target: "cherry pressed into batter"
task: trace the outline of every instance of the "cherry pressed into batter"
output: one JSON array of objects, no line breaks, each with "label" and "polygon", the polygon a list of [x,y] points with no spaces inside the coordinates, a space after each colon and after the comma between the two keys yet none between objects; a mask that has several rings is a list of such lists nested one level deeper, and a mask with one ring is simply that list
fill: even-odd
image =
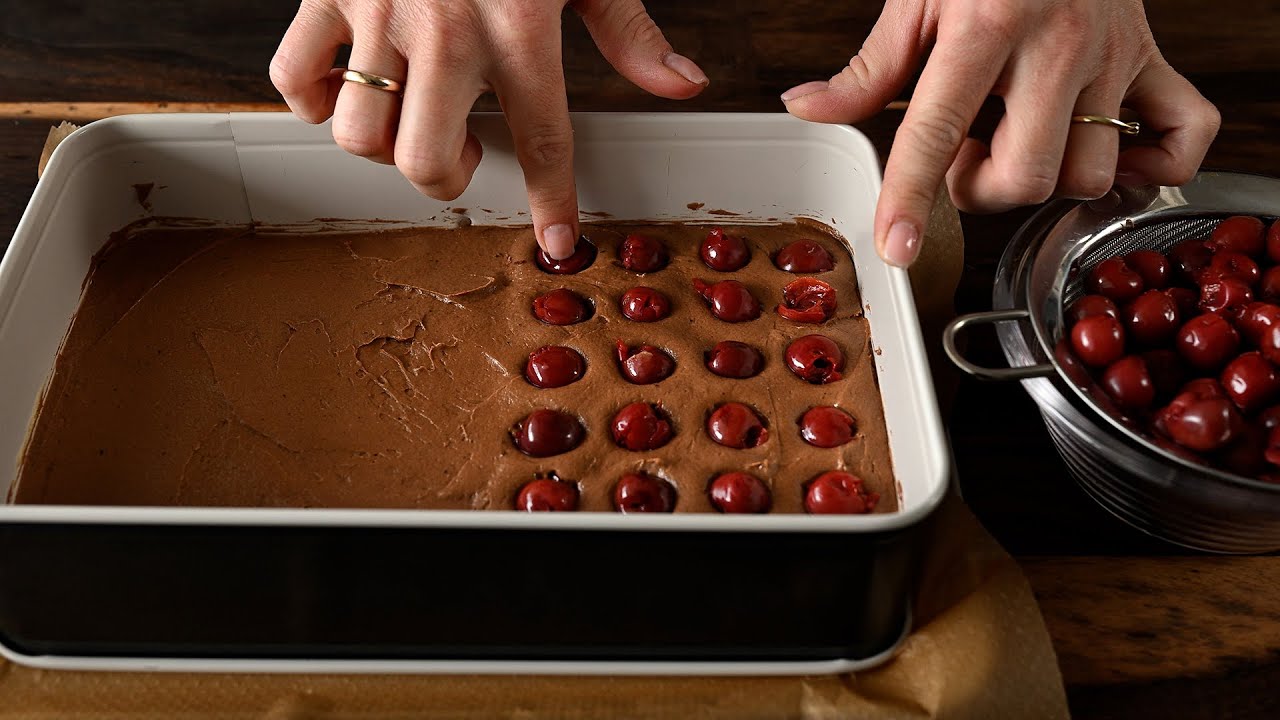
[{"label": "cherry pressed into batter", "polygon": [[725,322],[736,323],[754,320],[759,317],[761,310],[760,304],[747,288],[741,283],[735,280],[725,280],[710,284],[696,278],[692,281],[695,289],[708,304],[712,315]]},{"label": "cherry pressed into batter", "polygon": [[548,409],[537,409],[516,424],[511,433],[514,444],[524,454],[534,457],[549,457],[567,452],[577,447],[582,441],[586,433],[577,418],[565,412]]},{"label": "cherry pressed into batter", "polygon": [[533,313],[537,319],[546,324],[560,326],[573,324],[584,321],[590,317],[592,308],[588,301],[576,293],[565,288],[561,288],[538,295],[534,299],[532,305]]},{"label": "cherry pressed into batter", "polygon": [[737,449],[746,449],[758,447],[768,440],[768,431],[760,417],[753,409],[743,403],[729,402],[717,407],[708,418],[707,429],[709,435],[717,444]]},{"label": "cherry pressed into batter", "polygon": [[547,346],[534,351],[530,355],[526,363],[525,372],[526,379],[534,386],[545,389],[562,387],[580,379],[586,371],[586,362],[576,350],[562,346]]},{"label": "cherry pressed into batter", "polygon": [[821,448],[834,448],[846,444],[852,440],[857,431],[857,423],[851,415],[842,409],[830,406],[812,407],[804,413],[798,421],[801,436],[808,444]]},{"label": "cherry pressed into batter", "polygon": [[619,260],[622,266],[628,270],[639,273],[646,273],[655,272],[664,268],[669,263],[669,256],[666,246],[661,240],[648,235],[636,234],[629,234],[619,248]]},{"label": "cherry pressed into batter", "polygon": [[526,483],[518,492],[515,502],[515,509],[526,511],[577,511],[579,500],[579,490],[575,484],[552,478],[539,478]]},{"label": "cherry pressed into batter", "polygon": [[831,254],[820,244],[812,240],[802,239],[793,242],[780,250],[774,257],[775,265],[781,270],[792,273],[813,274],[829,271],[834,268],[834,260]]},{"label": "cherry pressed into batter", "polygon": [[831,471],[819,475],[809,483],[806,489],[804,503],[806,511],[812,514],[864,514],[872,511],[880,499],[877,493],[866,491],[862,479],[848,472],[838,471]]},{"label": "cherry pressed into batter", "polygon": [[631,349],[620,340],[617,344],[617,353],[621,375],[633,384],[649,384],[656,383],[670,376],[675,368],[675,361],[667,352],[655,346],[646,344]]},{"label": "cherry pressed into batter", "polygon": [[671,483],[643,472],[626,473],[615,486],[613,497],[614,508],[620,513],[669,513],[674,511],[676,500],[676,492]]},{"label": "cherry pressed into batter", "polygon": [[566,259],[558,260],[552,258],[541,248],[535,248],[535,261],[539,268],[550,274],[574,274],[580,272],[593,264],[597,255],[597,247],[584,235],[579,237],[572,255]]},{"label": "cherry pressed into batter", "polygon": [[638,322],[655,322],[666,318],[670,313],[671,308],[669,299],[661,292],[653,288],[642,286],[637,286],[626,291],[622,296],[620,302],[620,308],[622,313],[627,319]]},{"label": "cherry pressed into batter", "polygon": [[776,308],[780,316],[795,322],[818,324],[830,319],[836,310],[837,303],[835,289],[826,282],[813,278],[800,278],[787,284],[783,292],[783,303]]},{"label": "cherry pressed into batter", "polygon": [[711,503],[720,512],[728,514],[751,514],[767,512],[771,506],[771,493],[765,483],[756,476],[743,472],[729,472],[717,476],[709,485],[708,492]]},{"label": "cherry pressed into batter", "polygon": [[797,339],[790,344],[785,353],[786,364],[793,374],[805,381],[814,384],[824,384],[837,381],[842,378],[841,373],[844,367],[844,356],[839,346],[825,335],[811,334]]},{"label": "cherry pressed into batter", "polygon": [[700,247],[700,256],[704,263],[711,269],[722,272],[732,272],[740,269],[749,263],[751,256],[749,248],[743,238],[726,234],[721,228],[713,228],[707,235]]},{"label": "cherry pressed into batter", "polygon": [[756,376],[764,366],[764,354],[747,344],[733,340],[722,340],[702,355],[708,370],[721,377],[743,379]]},{"label": "cherry pressed into batter", "polygon": [[623,407],[615,416],[611,424],[611,430],[614,441],[619,447],[633,451],[644,451],[656,449],[666,444],[672,438],[673,430],[670,421],[658,407],[649,403],[637,402]]}]

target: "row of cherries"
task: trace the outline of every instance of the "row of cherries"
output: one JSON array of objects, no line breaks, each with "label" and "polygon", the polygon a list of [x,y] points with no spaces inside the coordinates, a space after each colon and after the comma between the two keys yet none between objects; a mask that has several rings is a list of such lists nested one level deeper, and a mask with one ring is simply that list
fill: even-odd
[{"label": "row of cherries", "polygon": [[[535,410],[517,423],[511,432],[513,444],[523,453],[532,457],[545,458],[569,452],[581,444],[585,436],[583,425],[577,417],[562,411],[543,408]],[[632,451],[651,451],[666,445],[674,435],[673,423],[659,405],[634,401],[616,413],[610,424],[612,438],[618,447]],[[707,418],[706,429],[711,439],[722,446],[737,449],[755,448],[767,441],[769,433],[764,421],[756,411],[744,403],[728,402],[717,406]],[[809,444],[821,448],[835,448],[850,442],[858,431],[855,419],[844,410],[831,406],[819,406],[808,409],[797,421],[801,437]]]},{"label": "row of cherries", "polygon": [[1142,418],[1158,444],[1197,461],[1209,463],[1235,473],[1280,482],[1280,338],[1280,221],[1267,228],[1259,218],[1235,215],[1218,223],[1208,238],[1184,241],[1163,254],[1145,249],[1105,260],[1091,270],[1085,282],[1089,292],[1067,309],[1070,353],[1058,352],[1065,369],[1079,382],[1089,381],[1091,370],[1106,399],[1119,414]]},{"label": "row of cherries", "polygon": [[[841,379],[844,366],[843,352],[837,344],[826,336],[814,334],[798,338],[790,344],[784,354],[786,366],[800,379],[813,384],[826,384]],[[586,375],[586,361],[578,351],[565,346],[545,346],[532,352],[526,361],[524,373],[528,383],[542,389],[558,388],[574,383]],[[618,340],[617,359],[620,373],[629,382],[640,385],[656,383],[670,376],[675,370],[675,359],[666,351],[653,345],[645,344],[632,347]],[[746,343],[735,341],[720,341],[704,354],[704,362],[709,371],[721,377],[740,379],[752,378],[762,370],[765,361],[762,352]]]},{"label": "row of cherries", "polygon": [[[860,477],[844,471],[830,471],[821,474],[808,483],[805,489],[804,506],[807,512],[814,514],[863,514],[871,512],[879,502],[879,495],[866,489]],[[708,493],[711,504],[722,513],[766,513],[772,505],[771,493],[767,485],[756,476],[743,472],[731,472],[718,475],[708,484]],[[624,474],[615,486],[612,499],[615,510],[624,513],[657,512],[673,512],[676,504],[676,490],[670,482],[642,471]],[[573,511],[578,509],[580,492],[577,485],[552,475],[527,482],[517,493],[515,504],[516,510],[533,511]]]},{"label": "row of cherries", "polygon": [[[794,280],[784,287],[782,304],[776,310],[785,319],[801,323],[819,324],[833,317],[837,306],[835,288],[822,280],[807,277]],[[736,323],[754,320],[761,315],[761,304],[742,283],[736,280],[724,280],[712,283],[696,278],[692,282],[695,291],[703,298],[713,316],[725,322]],[[725,234],[719,227],[710,231],[700,247],[700,257],[709,268],[723,273],[742,269],[750,260],[750,250],[743,238]],[[647,235],[630,234],[619,247],[619,263],[626,269],[642,274],[659,271],[669,263],[669,254],[662,240]],[[533,304],[534,313],[543,323],[565,325],[580,322],[591,315],[586,300],[565,288],[536,297]],[[783,271],[798,273],[820,273],[833,269],[834,261],[829,252],[814,240],[797,240],[779,251],[773,261]],[[655,322],[670,315],[670,300],[654,287],[638,286],[625,291],[619,303],[624,317],[639,322]],[[583,271],[595,261],[597,249],[586,236],[580,236],[573,255],[563,260],[554,260],[542,250],[535,250],[535,261],[539,268],[550,274],[572,274]]]}]

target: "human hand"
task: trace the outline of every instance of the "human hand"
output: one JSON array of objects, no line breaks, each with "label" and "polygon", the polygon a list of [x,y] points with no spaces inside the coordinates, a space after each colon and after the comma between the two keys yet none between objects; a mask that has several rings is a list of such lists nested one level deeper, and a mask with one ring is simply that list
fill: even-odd
[{"label": "human hand", "polygon": [[[438,200],[453,200],[465,190],[482,156],[481,144],[466,128],[467,115],[480,94],[495,92],[509,123],[526,183],[537,242],[556,260],[571,255],[578,233],[578,212],[573,170],[573,149],[561,55],[561,16],[567,0],[304,0],[269,68],[272,81],[297,117],[316,124],[332,116],[335,141],[350,153],[396,166],[419,191]],[[674,52],[639,0],[582,0],[573,4],[603,55],[619,73],[649,93],[672,99],[692,98],[709,83],[696,63]],[[342,70],[332,68],[336,53],[343,44],[351,45],[350,68],[403,83],[403,96],[341,79]]]},{"label": "human hand", "polygon": [[[887,0],[885,9],[859,53],[831,81],[814,81],[791,89],[781,96],[789,113],[818,122],[856,123],[882,110],[909,82],[925,53],[931,50],[887,160],[874,230],[878,251],[888,263],[905,267],[916,259],[934,196],[944,177],[956,207],[971,212],[997,212],[1059,196],[1091,200],[1105,194],[1114,183],[1180,185],[1192,179],[1220,125],[1218,110],[1164,60],[1154,42],[1140,0]],[[1144,126],[1163,135],[1158,147],[1135,147],[1120,153],[1117,130],[1104,125],[1071,123],[1072,115],[1118,116],[1122,104],[1138,113]],[[984,101],[991,94],[1004,98],[1005,112],[989,145],[965,135]]]}]

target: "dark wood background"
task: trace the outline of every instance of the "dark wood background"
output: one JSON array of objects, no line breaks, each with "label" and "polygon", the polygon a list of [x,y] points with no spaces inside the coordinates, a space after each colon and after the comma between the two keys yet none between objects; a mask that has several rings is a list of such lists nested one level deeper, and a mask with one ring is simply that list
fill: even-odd
[{"label": "dark wood background", "polygon": [[[1119,523],[1084,496],[1065,472],[1029,399],[1019,388],[961,381],[949,423],[963,494],[985,525],[1021,562],[1035,589],[1057,648],[1073,712],[1080,718],[1280,718],[1280,558],[1223,558],[1200,555],[1153,540]],[[274,102],[279,100],[267,77],[267,65],[296,5],[278,0],[101,0],[97,2],[6,0],[0,4],[0,249],[6,245],[34,186],[37,158],[50,124],[73,111],[25,105],[36,102]],[[698,60],[714,82],[700,98],[681,103],[649,97],[611,72],[577,21],[566,22],[566,64],[571,107],[576,110],[780,111],[779,93],[797,82],[830,77],[857,50],[880,10],[880,2],[752,1],[696,3],[658,0],[648,6],[678,51]],[[1223,129],[1206,162],[1211,166],[1280,176],[1280,2],[1261,0],[1151,0],[1147,10],[1157,40],[1171,63],[1190,78],[1223,112]],[[999,253],[1028,210],[988,217],[966,217],[966,271],[955,302],[960,312],[989,308],[993,272]],[[885,153],[899,117],[889,112],[862,127]],[[977,336],[973,357],[1000,362],[993,339]],[[497,109],[490,98],[480,109]]]}]

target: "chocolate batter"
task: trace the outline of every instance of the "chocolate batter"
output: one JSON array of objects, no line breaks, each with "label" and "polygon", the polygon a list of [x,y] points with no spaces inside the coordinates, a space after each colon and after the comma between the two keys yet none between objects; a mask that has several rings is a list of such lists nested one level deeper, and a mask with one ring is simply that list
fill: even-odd
[{"label": "chocolate batter", "polygon": [[[600,223],[584,227],[600,252],[593,266],[576,275],[546,275],[532,261],[534,242],[531,228],[406,229],[356,232],[288,232],[277,229],[138,227],[123,232],[100,253],[35,423],[13,501],[55,504],[510,509],[519,486],[541,472],[581,483],[581,510],[610,511],[612,485],[626,472],[641,469],[668,479],[678,488],[677,511],[712,512],[706,486],[717,473],[745,469],[771,485],[774,512],[802,512],[802,485],[824,471],[842,468],[858,475],[882,497],[875,512],[892,512],[897,502],[881,404],[850,256],[837,240],[808,225],[729,227],[725,232],[746,235],[754,254],[748,267],[732,274],[710,271],[696,256],[706,225]],[[770,255],[801,236],[817,240],[834,253],[837,268],[819,276],[837,288],[836,317],[819,326],[784,321],[776,312],[784,284],[798,276],[775,269]],[[535,460],[515,450],[507,430],[539,406],[565,410],[580,416],[588,434],[581,446],[563,455]],[[631,452],[615,447],[607,427],[615,411],[633,401],[659,402],[674,421],[675,438],[652,452]],[[828,334],[844,348],[845,379],[825,386],[806,385],[782,365],[788,341],[813,332]],[[767,443],[746,451],[711,442],[704,425],[715,404],[743,401],[761,413],[770,430]],[[742,280],[765,307],[760,319],[734,325],[715,319],[690,284],[692,278]],[[565,387],[538,390],[522,376],[528,353],[547,344],[576,348],[588,361],[584,378]],[[859,432],[851,443],[831,450],[808,446],[800,437],[796,422],[808,407],[826,404],[841,406],[856,418]],[[631,385],[618,374],[616,341],[665,347],[678,362],[674,375],[654,385]],[[767,361],[761,375],[741,380],[716,377],[703,365],[703,353],[719,340],[742,340],[761,349]],[[583,323],[560,327],[542,324],[530,313],[533,296],[562,286],[592,300],[595,314]],[[640,277],[619,266],[616,249],[628,231],[662,237],[673,256],[669,267]],[[628,321],[617,308],[619,295],[636,284],[656,287],[671,298],[672,316],[655,324]]]}]

